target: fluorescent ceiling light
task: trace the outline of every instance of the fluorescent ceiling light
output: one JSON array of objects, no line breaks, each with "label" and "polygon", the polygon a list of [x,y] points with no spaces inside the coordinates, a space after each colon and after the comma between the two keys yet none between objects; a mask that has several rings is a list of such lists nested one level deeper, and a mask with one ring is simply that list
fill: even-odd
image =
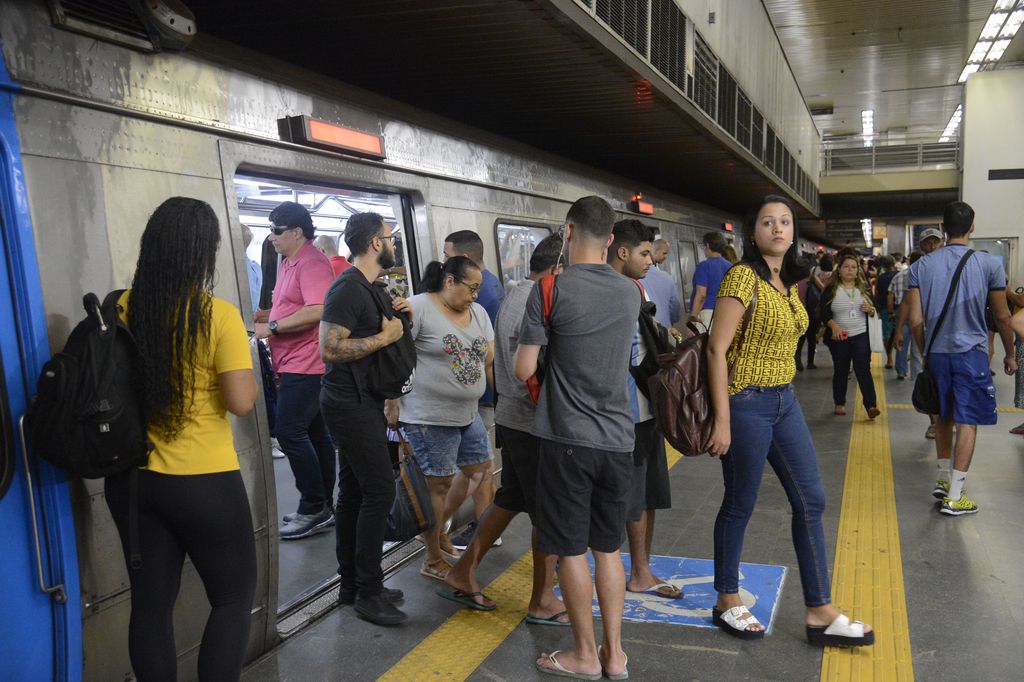
[{"label": "fluorescent ceiling light", "polygon": [[1009,13],[1007,12],[993,12],[989,17],[981,32],[980,39],[993,39],[998,36]]},{"label": "fluorescent ceiling light", "polygon": [[984,60],[987,63],[995,63],[1001,58],[1011,41],[1010,39],[1002,39],[995,42],[992,46]]},{"label": "fluorescent ceiling light", "polygon": [[996,0],[995,6],[993,11],[1007,10],[1011,8],[1015,4],[1016,0]]},{"label": "fluorescent ceiling light", "polygon": [[962,119],[963,108],[961,103],[956,109],[950,119],[939,140],[939,142],[948,142],[955,136]]},{"label": "fluorescent ceiling light", "polygon": [[992,44],[992,41],[980,40],[976,44],[971,54],[968,59],[968,63],[982,63],[987,55]]},{"label": "fluorescent ceiling light", "polygon": [[1024,22],[1024,7],[1022,7],[1013,12],[1008,20],[1007,20],[999,34],[999,38],[1013,38]]},{"label": "fluorescent ceiling light", "polygon": [[967,64],[964,68],[961,74],[958,79],[958,83],[964,83],[967,79],[969,75],[975,73],[979,70],[980,66],[979,64]]}]

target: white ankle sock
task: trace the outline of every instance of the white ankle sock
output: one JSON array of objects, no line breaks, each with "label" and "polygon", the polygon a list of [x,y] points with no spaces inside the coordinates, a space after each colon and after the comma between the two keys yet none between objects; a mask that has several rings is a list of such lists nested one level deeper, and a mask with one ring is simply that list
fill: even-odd
[{"label": "white ankle sock", "polygon": [[945,459],[937,459],[937,469],[936,474],[937,478],[941,480],[950,481],[951,462],[951,458],[947,458]]},{"label": "white ankle sock", "polygon": [[968,472],[952,469],[952,477],[950,481],[950,491],[948,496],[952,500],[959,500],[961,496],[966,478]]}]

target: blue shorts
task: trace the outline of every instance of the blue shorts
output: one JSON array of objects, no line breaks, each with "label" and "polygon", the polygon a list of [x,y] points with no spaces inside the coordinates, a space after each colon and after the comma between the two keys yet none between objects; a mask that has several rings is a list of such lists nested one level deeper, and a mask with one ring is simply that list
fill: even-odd
[{"label": "blue shorts", "polygon": [[487,431],[480,416],[476,415],[472,423],[464,427],[441,426],[417,424],[403,424],[403,429],[418,464],[426,476],[435,477],[445,477],[454,476],[459,469],[491,460],[493,455]]},{"label": "blue shorts", "polygon": [[994,425],[997,421],[995,390],[993,379],[989,369],[989,358],[986,350],[976,349],[960,353],[929,353],[928,367],[936,382],[940,404],[940,416],[945,419],[952,419],[956,424],[975,425]]}]

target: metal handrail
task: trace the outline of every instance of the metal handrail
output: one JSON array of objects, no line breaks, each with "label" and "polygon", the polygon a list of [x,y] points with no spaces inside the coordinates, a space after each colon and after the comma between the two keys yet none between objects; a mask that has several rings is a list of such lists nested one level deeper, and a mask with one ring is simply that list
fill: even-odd
[{"label": "metal handrail", "polygon": [[24,425],[25,415],[21,415],[18,423],[27,488],[28,503],[30,510],[30,515],[32,526],[38,585],[40,590],[45,594],[50,594],[58,604],[65,604],[68,598],[64,584],[60,583],[52,586],[47,586],[43,570],[40,534],[35,504],[34,486],[31,471]]},{"label": "metal handrail", "polygon": [[865,147],[860,143],[826,145],[822,152],[822,175],[853,174],[871,174],[895,171],[952,169],[960,169],[960,148],[958,140],[947,142],[924,142],[905,144],[875,145]]}]

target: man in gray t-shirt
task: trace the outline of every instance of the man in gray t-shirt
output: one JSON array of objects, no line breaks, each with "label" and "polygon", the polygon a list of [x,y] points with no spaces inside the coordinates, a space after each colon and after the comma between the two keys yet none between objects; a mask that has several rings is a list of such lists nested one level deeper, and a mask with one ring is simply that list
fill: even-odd
[{"label": "man in gray t-shirt", "polygon": [[[530,277],[508,289],[496,318],[494,353],[494,376],[497,396],[495,418],[497,443],[501,447],[502,467],[501,483],[493,502],[481,516],[475,533],[458,562],[451,568],[445,582],[451,589],[440,594],[471,608],[489,608],[493,603],[481,593],[476,578],[476,569],[484,555],[518,513],[525,512],[535,520],[535,492],[540,442],[532,433],[535,407],[525,385],[514,376],[515,356],[520,328],[527,302],[536,282],[559,273],[562,241],[558,235],[551,235],[539,243],[530,257]],[[527,612],[527,623],[568,624],[568,615],[553,589],[556,556],[535,554],[532,592]]]},{"label": "man in gray t-shirt", "polygon": [[[534,434],[542,440],[537,480],[536,519],[538,551],[559,556],[561,586],[574,637],[574,648],[542,655],[535,664],[546,671],[563,669],[586,676],[605,672],[611,677],[625,672],[625,655],[621,647],[621,618],[626,582],[618,549],[625,540],[626,504],[631,475],[634,434],[628,379],[633,334],[640,307],[640,295],[637,286],[614,271],[604,260],[616,214],[602,198],[591,196],[579,200],[569,209],[564,230],[570,265],[557,279],[549,320],[545,323],[540,287],[534,287],[527,304],[516,357],[516,376],[523,382],[536,373],[541,347],[546,347],[546,367],[534,421]],[[602,614],[606,646],[599,657],[595,644],[592,610],[593,587],[585,554],[588,547],[593,551],[598,593],[602,595]]]}]

